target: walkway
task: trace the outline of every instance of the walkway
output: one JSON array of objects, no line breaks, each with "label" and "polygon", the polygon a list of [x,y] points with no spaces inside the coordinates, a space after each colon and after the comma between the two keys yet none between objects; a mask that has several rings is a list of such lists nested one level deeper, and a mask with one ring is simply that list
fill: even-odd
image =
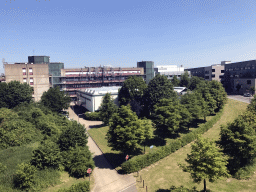
[{"label": "walkway", "polygon": [[[137,191],[136,186],[136,181],[132,174],[126,175],[122,175],[118,174],[116,170],[112,168],[101,151],[91,137],[89,137],[88,140],[88,145],[90,150],[93,154],[96,167],[93,171],[95,173],[93,173],[95,180],[95,187],[90,191],[95,192],[135,192]],[[95,126],[102,124],[102,122],[100,121],[88,121],[78,117],[70,107],[68,110],[70,118],[78,121],[85,126],[87,130]]]}]

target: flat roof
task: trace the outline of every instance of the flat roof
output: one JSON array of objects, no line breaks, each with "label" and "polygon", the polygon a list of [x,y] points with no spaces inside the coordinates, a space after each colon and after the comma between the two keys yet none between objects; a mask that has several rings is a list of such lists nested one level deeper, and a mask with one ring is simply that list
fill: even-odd
[{"label": "flat roof", "polygon": [[81,92],[92,94],[90,95],[100,95],[108,93],[113,94],[118,94],[118,90],[122,87],[120,86],[112,86],[110,87],[104,87],[92,88],[88,88]]}]

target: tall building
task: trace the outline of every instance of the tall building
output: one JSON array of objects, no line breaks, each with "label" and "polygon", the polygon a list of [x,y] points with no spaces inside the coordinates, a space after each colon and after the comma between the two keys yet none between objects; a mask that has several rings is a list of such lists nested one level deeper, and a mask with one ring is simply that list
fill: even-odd
[{"label": "tall building", "polygon": [[6,63],[5,65],[4,63],[5,73],[5,79],[7,83],[14,80],[18,81],[22,83],[26,83],[30,85],[30,86],[34,88],[33,98],[35,101],[39,101],[43,93],[43,92],[48,90],[50,86],[49,81],[49,68],[48,64],[35,64],[21,63],[17,63],[9,64],[11,63]]},{"label": "tall building", "polygon": [[150,80],[154,78],[155,74],[154,69],[154,62],[152,61],[140,61],[142,62],[137,62],[137,67],[139,68],[143,68],[144,70],[146,83],[148,84]]}]

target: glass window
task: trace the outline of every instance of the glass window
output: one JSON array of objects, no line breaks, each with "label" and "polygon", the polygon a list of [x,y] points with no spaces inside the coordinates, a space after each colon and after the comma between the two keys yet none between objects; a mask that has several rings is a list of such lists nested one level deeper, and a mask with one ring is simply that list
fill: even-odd
[{"label": "glass window", "polygon": [[212,72],[215,72],[215,69],[212,69]]},{"label": "glass window", "polygon": [[33,71],[32,68],[29,68],[29,75],[33,75]]},{"label": "glass window", "polygon": [[251,84],[251,80],[247,80],[247,84]]},{"label": "glass window", "polygon": [[27,81],[27,79],[25,78],[23,78],[23,82],[26,83]]},{"label": "glass window", "polygon": [[34,85],[33,78],[30,78],[30,85]]},{"label": "glass window", "polygon": [[22,69],[23,75],[26,75],[26,68],[24,68]]}]

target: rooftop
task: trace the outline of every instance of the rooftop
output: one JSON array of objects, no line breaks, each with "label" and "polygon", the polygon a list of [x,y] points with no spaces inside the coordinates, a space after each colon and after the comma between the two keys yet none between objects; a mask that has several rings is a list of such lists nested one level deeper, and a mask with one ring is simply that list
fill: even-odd
[{"label": "rooftop", "polygon": [[113,86],[111,87],[105,87],[91,88],[85,89],[85,91],[84,92],[94,95],[107,94],[105,93],[117,94],[119,89],[122,87],[120,86]]}]

